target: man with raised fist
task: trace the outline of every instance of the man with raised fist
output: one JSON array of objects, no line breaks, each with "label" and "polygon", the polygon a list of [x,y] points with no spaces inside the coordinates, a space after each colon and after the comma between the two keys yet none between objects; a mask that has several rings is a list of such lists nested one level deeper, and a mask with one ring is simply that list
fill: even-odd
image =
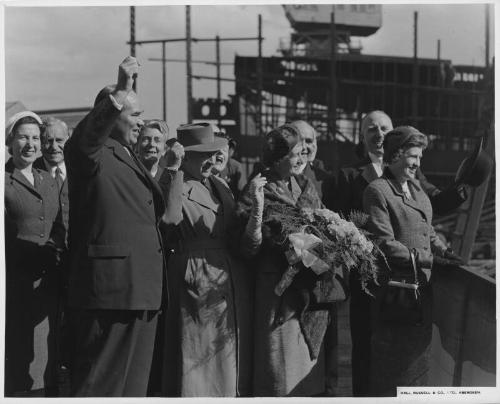
[{"label": "man with raised fist", "polygon": [[166,287],[162,241],[159,230],[159,223],[165,209],[160,188],[132,151],[143,123],[141,118],[142,110],[133,86],[138,70],[137,60],[129,55],[119,66],[117,83],[101,90],[90,113],[80,122],[66,146],[65,151],[69,183],[70,219],[69,241],[70,249],[68,302],[72,312],[71,316],[74,348],[71,366],[73,396],[146,396],[159,311]]}]

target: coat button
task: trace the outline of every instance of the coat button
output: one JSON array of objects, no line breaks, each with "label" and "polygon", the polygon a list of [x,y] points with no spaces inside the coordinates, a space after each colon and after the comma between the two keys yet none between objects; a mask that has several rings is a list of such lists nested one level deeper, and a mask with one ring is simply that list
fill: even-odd
[{"label": "coat button", "polygon": [[43,221],[45,219],[43,218],[45,217],[41,216],[40,215],[39,220]]},{"label": "coat button", "polygon": [[152,204],[152,200],[148,200],[147,202],[150,206]]},{"label": "coat button", "polygon": [[39,203],[43,203],[43,200],[41,199],[38,200]]},{"label": "coat button", "polygon": [[428,247],[423,247],[424,250],[428,250]]},{"label": "coat button", "polygon": [[43,232],[42,234],[41,232],[39,235],[40,238],[43,238],[44,236]]}]

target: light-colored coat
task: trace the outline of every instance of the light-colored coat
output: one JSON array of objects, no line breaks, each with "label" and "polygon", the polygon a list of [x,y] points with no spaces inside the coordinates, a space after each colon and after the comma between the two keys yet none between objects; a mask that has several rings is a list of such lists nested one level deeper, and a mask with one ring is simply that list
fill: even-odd
[{"label": "light-colored coat", "polygon": [[[251,286],[245,275],[244,268],[235,256],[239,242],[235,212],[235,202],[227,185],[219,178],[210,176],[211,192],[199,181],[186,176],[180,197],[182,209],[171,209],[167,202],[167,236],[174,250],[169,259],[167,269],[169,279],[170,303],[166,325],[166,349],[175,355],[166,354],[166,384],[175,383],[174,387],[166,386],[170,394],[186,397],[231,397],[248,394],[251,343],[245,339],[251,336],[245,327],[249,327],[250,305],[248,300]],[[172,190],[168,182],[159,182],[164,194],[171,197]],[[183,175],[182,171],[175,175]]]}]

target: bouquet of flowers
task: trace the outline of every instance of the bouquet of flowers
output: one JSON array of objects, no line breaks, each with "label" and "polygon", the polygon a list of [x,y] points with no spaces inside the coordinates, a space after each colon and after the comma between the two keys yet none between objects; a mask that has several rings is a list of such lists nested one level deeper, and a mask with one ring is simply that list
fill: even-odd
[{"label": "bouquet of flowers", "polygon": [[269,202],[265,205],[263,222],[268,228],[268,236],[278,245],[282,246],[289,265],[275,289],[275,293],[280,297],[302,267],[299,263],[312,270],[318,275],[326,271],[332,271],[342,277],[344,270],[358,272],[363,290],[371,295],[367,287],[370,282],[377,284],[378,263],[380,259],[386,262],[384,255],[375,244],[370,241],[368,233],[363,229],[369,216],[360,212],[352,212],[347,221],[336,213],[327,209],[314,209],[300,208],[280,203]]}]

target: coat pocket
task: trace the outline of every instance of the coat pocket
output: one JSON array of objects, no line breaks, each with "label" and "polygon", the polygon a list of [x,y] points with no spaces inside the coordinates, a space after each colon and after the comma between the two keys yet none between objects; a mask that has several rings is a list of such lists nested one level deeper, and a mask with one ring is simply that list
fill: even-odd
[{"label": "coat pocket", "polygon": [[127,246],[121,245],[109,245],[93,244],[89,244],[88,247],[88,256],[92,258],[124,258],[130,256],[130,250]]}]

